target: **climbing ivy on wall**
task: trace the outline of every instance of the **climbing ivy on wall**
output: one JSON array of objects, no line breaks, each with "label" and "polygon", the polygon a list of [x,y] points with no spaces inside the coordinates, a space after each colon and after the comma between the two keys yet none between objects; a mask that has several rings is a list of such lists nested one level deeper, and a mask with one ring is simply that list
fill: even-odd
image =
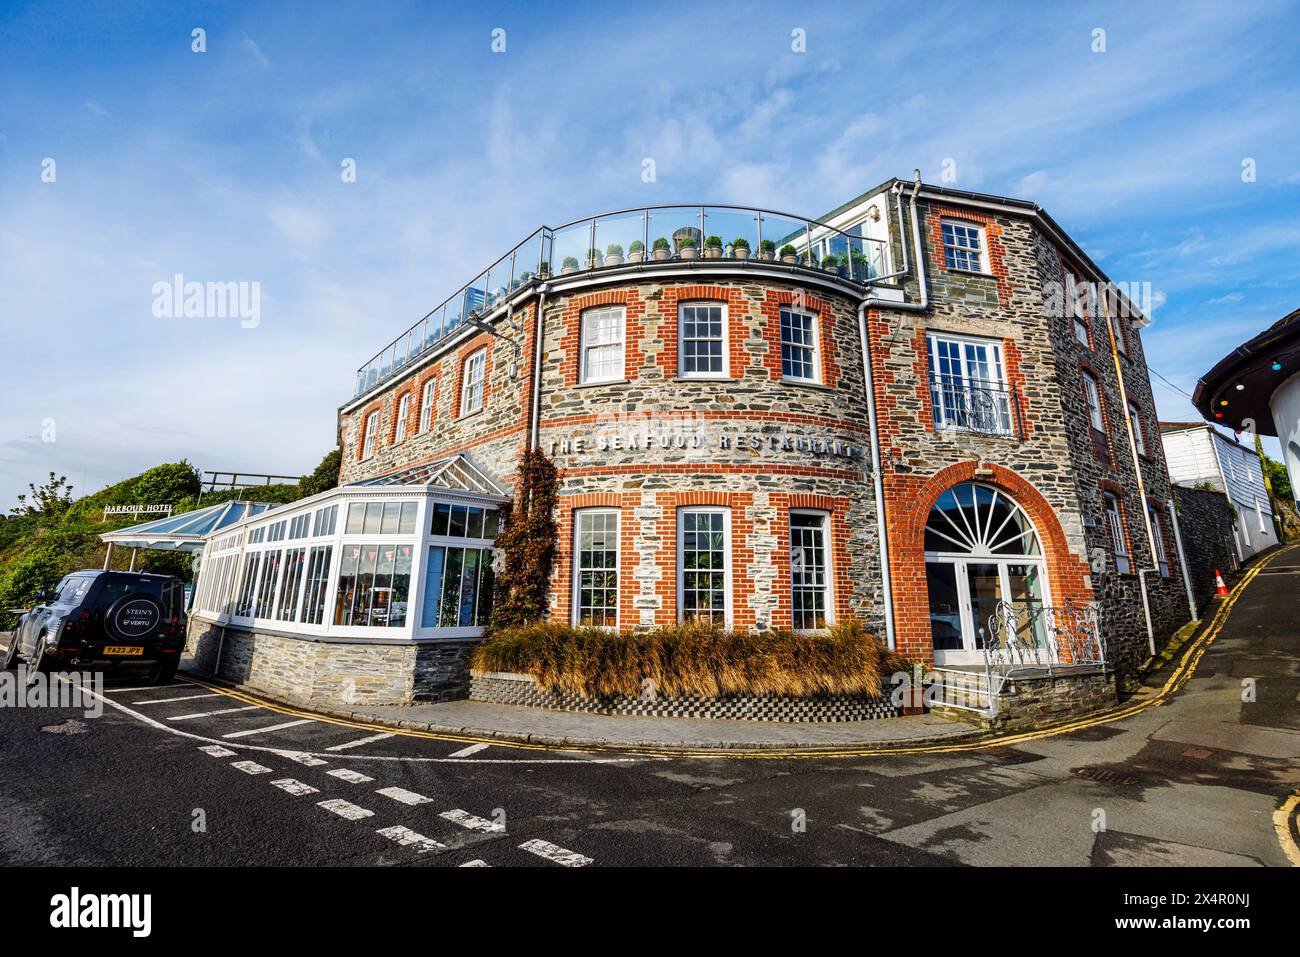
[{"label": "climbing ivy on wall", "polygon": [[558,476],[554,465],[540,449],[529,449],[520,455],[514,505],[504,529],[495,541],[503,556],[503,569],[496,582],[490,625],[492,630],[522,625],[544,619],[548,613],[550,585],[557,551],[557,528],[554,515],[557,498]]}]

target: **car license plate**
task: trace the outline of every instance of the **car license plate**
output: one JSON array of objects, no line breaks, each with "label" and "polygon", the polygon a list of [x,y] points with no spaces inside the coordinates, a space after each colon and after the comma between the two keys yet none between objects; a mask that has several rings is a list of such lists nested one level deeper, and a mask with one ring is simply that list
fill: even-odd
[{"label": "car license plate", "polygon": [[106,646],[103,652],[107,655],[126,656],[141,656],[143,653],[143,646]]}]

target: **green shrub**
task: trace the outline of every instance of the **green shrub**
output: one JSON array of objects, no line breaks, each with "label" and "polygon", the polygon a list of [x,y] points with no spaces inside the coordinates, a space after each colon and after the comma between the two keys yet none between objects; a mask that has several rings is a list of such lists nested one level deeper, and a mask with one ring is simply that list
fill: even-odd
[{"label": "green shrub", "polygon": [[712,235],[705,238],[705,248],[716,248],[721,249],[723,246],[723,240],[718,236]]},{"label": "green shrub", "polygon": [[797,252],[796,248],[790,244],[786,244],[781,247],[780,252],[780,256],[783,258],[789,256],[795,256]]},{"label": "green shrub", "polygon": [[612,243],[607,245],[606,254],[610,256],[618,256],[620,257],[624,255],[624,250],[622,245],[617,243]]},{"label": "green shrub", "polygon": [[664,249],[666,250],[672,248],[669,242],[665,237],[660,237],[655,239],[652,245],[654,250]]},{"label": "green shrub", "polygon": [[200,476],[196,469],[186,461],[159,465],[149,469],[140,475],[131,490],[131,504],[144,505],[155,504],[174,505],[183,498],[197,496],[200,490]]},{"label": "green shrub", "polygon": [[562,261],[562,268],[571,268],[575,269],[579,266],[579,262],[577,258],[572,256],[565,256]]},{"label": "green shrub", "polygon": [[776,249],[776,245],[774,241],[765,239],[760,242],[760,251],[766,253],[773,253]]},{"label": "green shrub", "polygon": [[629,252],[634,253],[643,252],[645,249],[644,243],[640,240],[634,240],[629,247]]},{"label": "green shrub", "polygon": [[744,237],[739,237],[734,240],[733,241],[732,245],[734,249],[738,249],[742,248],[747,250],[751,249],[750,243]]},{"label": "green shrub", "polygon": [[697,244],[694,238],[687,235],[680,240],[680,247],[695,247]]},{"label": "green shrub", "polygon": [[731,631],[706,623],[685,623],[644,633],[621,633],[544,621],[496,630],[473,649],[470,666],[477,672],[514,672],[530,675],[545,690],[576,692],[586,697],[639,696],[645,679],[652,681],[657,694],[672,697],[686,695],[765,694],[806,697],[824,694],[881,694],[883,678],[901,668],[901,659],[887,652],[857,619],[849,618],[820,633],[804,634],[778,630],[754,634]]}]

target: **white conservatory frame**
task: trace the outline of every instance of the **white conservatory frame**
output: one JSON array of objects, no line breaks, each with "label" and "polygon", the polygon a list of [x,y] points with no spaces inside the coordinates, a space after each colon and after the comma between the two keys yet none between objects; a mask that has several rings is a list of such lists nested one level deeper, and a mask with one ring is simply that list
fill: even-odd
[{"label": "white conservatory frame", "polygon": [[[316,639],[364,642],[460,640],[482,637],[483,627],[424,627],[423,617],[429,551],[436,546],[458,546],[470,549],[493,549],[494,539],[432,534],[432,522],[438,503],[500,511],[512,501],[505,491],[461,456],[409,470],[388,478],[336,488],[297,502],[275,507],[226,528],[205,540],[199,567],[199,582],[190,616],[235,629]],[[333,624],[345,545],[412,545],[406,622],[398,627]],[[280,550],[282,558],[265,616],[235,614],[241,583],[249,557]],[[347,532],[348,506],[358,503],[415,503],[414,529],[405,533]],[[305,622],[308,573],[313,547],[331,547],[321,624]],[[297,582],[297,600],[292,621],[275,617],[287,573],[283,552],[296,547],[305,550]],[[295,517],[309,516],[304,537],[271,539],[269,530],[282,521],[289,530]],[[333,529],[327,534],[317,534],[316,512],[337,506]],[[253,594],[260,588],[260,564]],[[417,476],[428,481],[399,481]],[[217,576],[205,582],[209,570]]]}]

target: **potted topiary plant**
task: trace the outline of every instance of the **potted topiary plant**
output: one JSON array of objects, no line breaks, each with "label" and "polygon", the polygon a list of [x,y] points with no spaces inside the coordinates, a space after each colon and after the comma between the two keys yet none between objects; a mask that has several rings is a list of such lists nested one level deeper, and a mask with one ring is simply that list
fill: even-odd
[{"label": "potted topiary plant", "polygon": [[586,269],[592,269],[599,267],[602,263],[603,258],[599,250],[594,247],[588,250],[586,261]]},{"label": "potted topiary plant", "polygon": [[539,265],[539,269],[537,275],[539,279],[544,279],[549,278],[551,272],[550,268],[550,264],[548,260],[542,260]]},{"label": "potted topiary plant", "polygon": [[708,236],[705,240],[705,244],[704,254],[706,258],[714,259],[722,257],[723,252],[723,244],[721,238],[717,236]]},{"label": "potted topiary plant", "polygon": [[664,261],[670,259],[672,254],[670,242],[665,237],[660,237],[655,239],[652,245],[652,254],[655,260],[660,261]]},{"label": "potted topiary plant", "polygon": [[833,272],[837,271],[839,265],[839,261],[837,257],[833,255],[825,255],[821,261],[821,266],[824,270]]},{"label": "potted topiary plant", "polygon": [[760,243],[758,258],[761,260],[771,261],[775,259],[776,249],[775,242],[770,240],[762,240]]},{"label": "potted topiary plant", "polygon": [[742,237],[734,240],[732,245],[734,258],[739,259],[749,259],[751,248],[748,240]]},{"label": "potted topiary plant", "polygon": [[572,256],[565,256],[562,262],[562,274],[569,274],[578,271],[579,266],[579,262],[577,258]]},{"label": "potted topiary plant", "polygon": [[682,259],[694,259],[698,258],[699,252],[697,248],[695,238],[687,236],[680,240],[680,255]]},{"label": "potted topiary plant", "polygon": [[604,260],[604,265],[609,266],[614,266],[621,265],[624,260],[622,244],[612,243],[607,246],[606,253]]},{"label": "potted topiary plant", "polygon": [[627,261],[630,263],[639,263],[643,262],[644,258],[645,247],[643,242],[639,240],[634,240],[629,247]]},{"label": "potted topiary plant", "polygon": [[798,260],[797,249],[792,244],[786,244],[781,247],[780,254],[782,262],[790,264],[795,264]]}]

